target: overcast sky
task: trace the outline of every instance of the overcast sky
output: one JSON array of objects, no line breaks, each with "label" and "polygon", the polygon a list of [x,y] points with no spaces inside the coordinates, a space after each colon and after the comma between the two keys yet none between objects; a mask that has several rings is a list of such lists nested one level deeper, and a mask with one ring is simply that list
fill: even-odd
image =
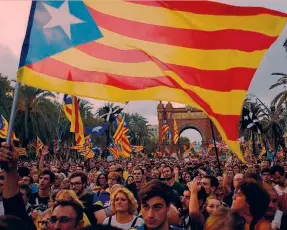
[{"label": "overcast sky", "polygon": [[[29,0],[0,0],[0,72],[8,75],[11,79],[15,79],[15,77],[23,39],[25,34],[26,27],[31,1]],[[248,92],[255,94],[266,103],[269,103],[270,101],[278,91],[269,91],[269,86],[279,79],[271,75],[272,72],[283,72],[287,73],[287,55],[282,46],[287,36],[287,27],[286,27],[279,39],[273,46],[266,55],[251,84]],[[133,113],[137,112],[146,117],[151,124],[157,124],[157,120],[156,107],[159,102],[144,101],[140,102],[130,102],[126,107],[126,112]],[[264,6],[265,7],[275,9],[280,11],[287,12],[287,0],[219,0],[217,1],[238,5]],[[188,131],[185,135],[197,140],[201,137],[193,132]],[[103,101],[90,100],[94,105],[95,110],[103,104]]]}]

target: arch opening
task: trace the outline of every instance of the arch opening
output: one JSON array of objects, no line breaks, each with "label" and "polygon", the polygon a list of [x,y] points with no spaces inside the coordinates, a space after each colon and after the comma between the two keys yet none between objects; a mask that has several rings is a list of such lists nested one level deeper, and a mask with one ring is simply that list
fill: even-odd
[{"label": "arch opening", "polygon": [[202,135],[197,129],[190,127],[191,128],[187,128],[181,131],[183,132],[180,133],[180,137],[184,138],[188,138],[190,143],[195,142],[193,141],[197,142],[202,143],[203,139]]}]

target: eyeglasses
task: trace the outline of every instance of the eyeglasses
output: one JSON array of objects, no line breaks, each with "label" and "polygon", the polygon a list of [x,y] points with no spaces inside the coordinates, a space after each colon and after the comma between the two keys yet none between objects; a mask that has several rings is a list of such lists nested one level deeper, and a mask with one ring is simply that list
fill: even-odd
[{"label": "eyeglasses", "polygon": [[82,182],[73,182],[75,183],[70,182],[70,186],[73,187],[74,186],[78,186],[82,184]]},{"label": "eyeglasses", "polygon": [[66,216],[62,216],[58,218],[55,216],[51,216],[50,220],[49,221],[51,224],[55,224],[58,220],[60,224],[64,224],[70,222],[72,220],[76,220],[76,218],[71,218]]}]

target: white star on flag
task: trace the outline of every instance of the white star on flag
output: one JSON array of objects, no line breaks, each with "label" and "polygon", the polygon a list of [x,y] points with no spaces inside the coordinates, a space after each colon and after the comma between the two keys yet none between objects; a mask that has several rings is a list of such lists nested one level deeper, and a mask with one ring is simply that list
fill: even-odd
[{"label": "white star on flag", "polygon": [[98,127],[94,127],[92,131],[93,132],[97,132],[97,133],[103,128],[100,126],[96,126]]},{"label": "white star on flag", "polygon": [[85,22],[71,14],[69,8],[68,1],[64,1],[64,3],[59,7],[61,8],[55,8],[49,5],[45,4],[44,5],[44,6],[48,12],[50,14],[51,18],[47,24],[42,28],[46,29],[51,28],[58,26],[62,27],[62,28],[66,34],[69,38],[71,41],[71,25],[74,24],[82,23]]},{"label": "white star on flag", "polygon": [[249,119],[248,116],[244,116],[244,120],[248,120]]}]

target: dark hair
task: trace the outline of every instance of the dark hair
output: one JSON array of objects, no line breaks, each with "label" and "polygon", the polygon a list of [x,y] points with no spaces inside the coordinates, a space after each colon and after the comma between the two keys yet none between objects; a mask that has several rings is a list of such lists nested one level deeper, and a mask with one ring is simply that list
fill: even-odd
[{"label": "dark hair", "polygon": [[79,172],[75,172],[70,175],[69,179],[71,180],[72,178],[79,177],[81,178],[81,182],[85,185],[87,185],[87,175],[85,173],[78,171]]},{"label": "dark hair", "polygon": [[25,176],[22,178],[27,177],[31,180],[30,181],[29,184],[33,184],[34,182],[33,178],[29,175]]},{"label": "dark hair", "polygon": [[31,230],[31,229],[28,223],[19,218],[15,216],[7,215],[3,216],[0,216],[0,229],[3,230],[19,230],[17,229],[26,230]]},{"label": "dark hair", "polygon": [[122,168],[118,168],[117,167],[116,172],[123,172],[123,169]]},{"label": "dark hair", "polygon": [[168,168],[172,171],[170,172],[173,172],[173,168],[169,165],[164,165],[163,170],[164,168]]},{"label": "dark hair", "polygon": [[280,175],[283,176],[285,172],[284,173],[284,168],[278,165],[273,166],[270,170],[270,174],[273,175],[277,172],[279,172]]},{"label": "dark hair", "polygon": [[99,181],[101,176],[104,176],[106,178],[106,182],[108,180],[107,175],[103,173],[102,173],[100,174],[99,174],[96,180],[96,186],[101,186]]},{"label": "dark hair", "polygon": [[256,181],[254,182],[261,182],[262,180],[260,176],[256,173],[252,172],[247,172],[249,173],[244,174],[244,178],[245,180],[252,179]]},{"label": "dark hair", "polygon": [[0,180],[4,180],[4,175],[0,175]]},{"label": "dark hair", "polygon": [[55,174],[50,170],[46,169],[40,172],[40,176],[49,175],[50,177],[50,182],[53,183],[54,183],[55,179]]},{"label": "dark hair", "polygon": [[160,197],[164,200],[165,200],[167,206],[169,206],[171,202],[171,199],[172,191],[170,187],[164,183],[156,179],[149,181],[148,183],[143,186],[139,192],[139,199],[142,204],[144,204],[150,199],[154,197]]},{"label": "dark hair", "polygon": [[207,175],[208,176],[204,176],[203,178],[211,180],[210,181],[211,187],[214,187],[218,188],[219,184],[218,180],[215,176],[211,176]]},{"label": "dark hair", "polygon": [[265,168],[261,170],[261,174],[266,173],[270,173],[270,169],[269,168]]},{"label": "dark hair", "polygon": [[19,184],[19,189],[25,190],[27,197],[30,198],[32,193],[32,191],[30,187],[28,186],[30,185],[25,184],[21,184],[20,186]]},{"label": "dark hair", "polygon": [[253,182],[244,182],[240,187],[240,191],[244,194],[246,198],[246,202],[248,203],[250,208],[250,212],[254,219],[258,221],[259,219],[263,217],[267,210],[269,206],[270,198],[269,194],[264,190],[264,188],[257,183]]},{"label": "dark hair", "polygon": [[142,168],[138,167],[134,167],[132,171],[132,173],[136,170],[140,170],[143,176],[144,174],[144,170]]},{"label": "dark hair", "polygon": [[61,206],[65,206],[63,207],[70,206],[75,210],[76,214],[76,223],[77,225],[79,221],[83,219],[83,215],[84,211],[82,206],[78,203],[74,201],[58,200],[53,207],[53,211],[56,207]]}]

